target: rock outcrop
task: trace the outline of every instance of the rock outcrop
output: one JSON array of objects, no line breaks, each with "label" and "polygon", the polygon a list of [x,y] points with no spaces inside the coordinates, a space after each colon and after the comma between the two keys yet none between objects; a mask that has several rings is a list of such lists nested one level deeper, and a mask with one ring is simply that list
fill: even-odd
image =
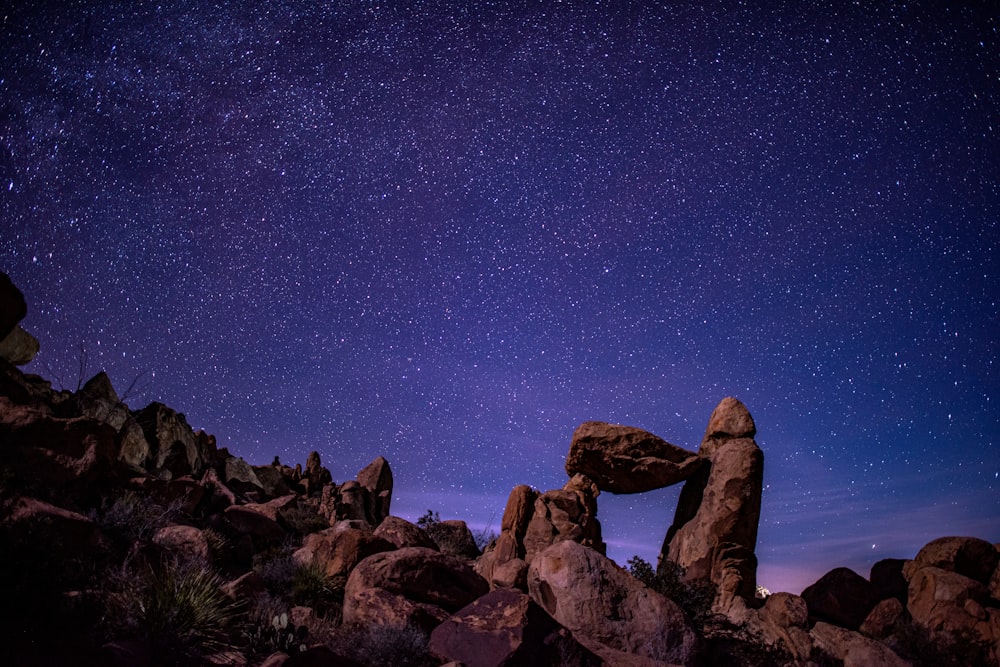
[{"label": "rock outcrop", "polygon": [[705,461],[696,454],[674,445],[653,434],[638,428],[588,420],[574,431],[565,466],[568,475],[582,474],[592,479],[600,490],[615,493],[636,493],[658,489],[684,481],[693,475]]},{"label": "rock outcrop", "polygon": [[763,480],[763,454],[754,440],[756,427],[748,410],[739,400],[730,397],[722,400],[712,414],[698,453],[706,462],[683,486],[673,523],[668,530],[659,561],[669,560],[682,567],[688,579],[708,579],[718,586],[717,609],[725,611],[738,600],[752,600],[756,587],[756,560],[754,554],[759,520]]},{"label": "rock outcrop", "polygon": [[594,550],[572,541],[565,540],[551,546],[536,556],[529,567],[528,580],[529,593],[532,599],[562,625],[569,629],[578,640],[611,664],[622,664],[615,656],[622,653],[678,665],[692,664],[697,651],[697,638],[681,610],[674,602],[645,586],[611,561]]},{"label": "rock outcrop", "polygon": [[815,621],[825,621],[841,627],[853,630],[858,629],[878,602],[874,589],[870,582],[848,568],[842,567],[829,571],[816,582],[802,591],[802,598],[806,601],[811,619]]}]

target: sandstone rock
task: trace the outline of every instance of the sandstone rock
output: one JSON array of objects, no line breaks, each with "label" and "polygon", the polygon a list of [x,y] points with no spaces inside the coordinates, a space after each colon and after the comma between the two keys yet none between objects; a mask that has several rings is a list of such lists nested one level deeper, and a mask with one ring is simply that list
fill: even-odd
[{"label": "sandstone rock", "polygon": [[437,546],[422,528],[399,517],[387,516],[374,531],[374,535],[389,542],[397,548],[414,547],[420,547],[438,550]]},{"label": "sandstone rock", "polygon": [[539,495],[535,502],[533,512],[523,539],[525,554],[524,559],[530,564],[535,555],[555,543],[566,540],[577,542],[595,549],[602,553],[605,549],[601,534],[600,524],[596,517],[596,502],[593,496],[580,489],[551,490]]},{"label": "sandstone rock", "polygon": [[857,630],[878,601],[870,582],[848,568],[841,567],[830,571],[802,592],[802,597],[808,605],[810,617],[831,623],[852,630]]},{"label": "sandstone rock", "polygon": [[463,608],[435,628],[430,637],[429,650],[436,658],[443,661],[456,661],[468,667],[546,667],[550,665],[566,664],[561,657],[573,653],[578,654],[581,659],[571,664],[600,666],[601,661],[577,643],[571,635],[522,592],[502,588],[487,594]]},{"label": "sandstone rock", "polygon": [[156,544],[164,548],[169,552],[188,560],[196,560],[206,563],[211,562],[211,555],[208,542],[203,532],[196,527],[184,525],[171,525],[161,529],[153,536],[152,541]]},{"label": "sandstone rock", "polygon": [[367,489],[354,479],[346,482],[339,487],[334,520],[357,520],[372,525],[373,521],[370,511],[370,495]]},{"label": "sandstone rock", "polygon": [[915,572],[921,568],[929,566],[936,567],[963,575],[987,586],[1000,558],[1000,554],[992,544],[981,539],[970,537],[943,537],[934,540],[923,547],[914,560],[905,565],[904,574],[911,582]]},{"label": "sandstone rock", "polygon": [[209,468],[205,472],[201,479],[200,483],[207,493],[212,496],[212,504],[223,510],[226,506],[237,504],[237,499],[234,492],[225,485],[213,468]]},{"label": "sandstone rock", "polygon": [[37,339],[17,324],[7,336],[0,340],[0,358],[4,359],[13,365],[20,366],[30,363],[38,354],[40,347]]},{"label": "sandstone rock", "polygon": [[357,474],[357,482],[368,491],[370,502],[370,512],[372,520],[372,525],[377,527],[390,513],[391,498],[393,486],[393,478],[389,464],[383,457],[379,456]]},{"label": "sandstone rock", "polygon": [[253,472],[260,486],[267,495],[273,497],[285,496],[292,493],[287,481],[280,468],[273,466],[251,466]]},{"label": "sandstone rock", "polygon": [[580,425],[574,433],[565,467],[569,476],[580,473],[594,480],[601,490],[616,493],[637,493],[661,488],[686,480],[703,465],[704,460],[696,454],[671,444],[655,435],[641,429],[589,420]]},{"label": "sandstone rock", "polygon": [[901,658],[884,644],[843,628],[819,621],[813,628],[811,634],[817,646],[838,660],[843,661],[844,667],[871,667],[875,665],[882,667],[911,667],[909,662]]},{"label": "sandstone rock", "polygon": [[148,469],[152,450],[141,427],[135,419],[130,416],[121,426],[118,433],[118,459],[123,462],[135,468]]},{"label": "sandstone rock", "polygon": [[[527,485],[518,485],[513,488],[509,495],[502,518],[501,527],[502,532],[509,532],[523,536],[527,529],[538,493]],[[523,551],[519,554],[515,554],[514,557],[523,557]]]},{"label": "sandstone rock", "polygon": [[492,572],[492,576],[490,580],[491,588],[514,588],[527,592],[527,582],[528,564],[522,559],[516,558],[500,564],[495,567]]},{"label": "sandstone rock", "polygon": [[745,405],[737,399],[732,397],[726,397],[718,404],[710,417],[703,441],[703,447],[706,440],[724,441],[731,439],[754,438],[756,434],[756,427],[753,419]]},{"label": "sandstone rock", "polygon": [[566,540],[556,543],[536,556],[529,566],[528,587],[532,599],[590,649],[595,650],[588,641],[619,651],[652,659],[687,665],[694,659],[697,639],[679,607],[672,601],[646,587],[601,554],[575,542]]},{"label": "sandstone rock", "polygon": [[332,482],[332,476],[329,471],[321,465],[321,459],[318,451],[312,451],[308,456],[305,470],[302,474],[302,482],[307,494],[311,495],[319,492],[323,486]]},{"label": "sandstone rock", "polygon": [[758,610],[749,612],[746,619],[747,627],[758,634],[765,643],[772,646],[783,645],[795,659],[806,662],[812,650],[813,642],[808,633],[808,610],[805,600],[799,596],[788,593],[780,592],[768,596],[763,607]]},{"label": "sandstone rock", "polygon": [[[415,620],[426,629],[426,623],[437,622],[488,592],[488,584],[466,562],[433,550],[416,547],[411,547],[373,555],[361,561],[352,571],[346,585],[343,613],[345,622],[359,621],[365,619],[379,622],[378,614],[393,608],[400,610],[388,617],[399,623],[403,619]],[[377,605],[381,612],[373,610]]]},{"label": "sandstone rock", "polygon": [[143,429],[144,435],[152,450],[151,464],[154,469],[167,469],[174,477],[192,474],[200,474],[205,466],[205,460],[200,450],[194,433],[183,415],[160,403],[153,402],[136,415],[136,420]]},{"label": "sandstone rock", "polygon": [[131,415],[127,407],[120,400],[112,385],[109,377],[103,370],[87,381],[81,389],[73,395],[71,402],[74,410],[79,416],[84,416],[108,423],[115,429],[120,431],[125,422],[132,419]]},{"label": "sandstone rock", "polygon": [[860,633],[875,639],[883,639],[889,636],[904,618],[906,611],[902,603],[896,597],[888,597],[877,603],[860,626]]},{"label": "sandstone rock", "polygon": [[449,612],[434,604],[412,600],[402,595],[379,588],[357,588],[345,593],[343,612],[343,622],[361,625],[376,625],[400,628],[411,627],[416,628],[428,634],[436,627],[450,617]]},{"label": "sandstone rock", "polygon": [[979,622],[987,619],[983,605],[989,603],[989,595],[985,586],[978,581],[959,573],[932,566],[925,566],[916,571],[910,580],[907,609],[914,621],[933,631],[958,632],[965,630],[974,630]]},{"label": "sandstone rock", "polygon": [[869,579],[874,593],[877,599],[882,600],[892,597],[897,599],[905,604],[907,598],[908,584],[903,574],[903,567],[907,561],[900,559],[884,559],[877,562],[872,566]]},{"label": "sandstone rock", "polygon": [[0,271],[0,341],[7,336],[27,314],[27,306],[23,294],[13,283],[6,273]]},{"label": "sandstone rock", "polygon": [[393,545],[385,540],[375,536],[370,532],[352,528],[341,530],[335,527],[307,535],[304,539],[302,547],[293,554],[293,559],[300,564],[319,566],[328,577],[347,576],[354,567],[364,559],[377,553],[393,550]]}]

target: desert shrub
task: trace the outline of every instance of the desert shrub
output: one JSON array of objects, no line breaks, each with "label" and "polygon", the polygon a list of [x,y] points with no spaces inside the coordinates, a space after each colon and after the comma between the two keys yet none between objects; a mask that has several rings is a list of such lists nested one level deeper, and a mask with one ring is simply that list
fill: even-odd
[{"label": "desert shrub", "polygon": [[291,598],[296,605],[313,607],[320,614],[324,613],[334,606],[341,604],[343,600],[346,577],[329,577],[320,566],[313,564],[307,565],[298,565],[293,574],[291,590]]},{"label": "desert shrub", "polygon": [[[702,637],[701,645],[696,664],[711,667],[718,665],[739,665],[743,667],[770,667],[789,666],[798,664],[784,646],[770,644],[745,624],[735,624],[723,615],[715,615],[708,619],[698,630]],[[814,667],[835,667],[842,664],[835,660],[830,663],[828,655],[816,646],[810,658],[810,664]]]},{"label": "desert shrub", "polygon": [[241,609],[220,589],[223,582],[220,576],[205,564],[194,561],[174,560],[161,567],[137,571],[125,566],[113,582],[114,593],[110,596],[108,613],[113,636],[138,638],[148,643],[157,664],[183,664],[195,661],[198,656],[231,648],[229,632]]},{"label": "desert shrub", "polygon": [[174,521],[180,514],[181,501],[177,500],[165,507],[149,497],[130,491],[129,490],[107,502],[101,510],[92,513],[92,519],[105,531],[128,541],[149,539],[160,529]]},{"label": "desert shrub", "polygon": [[695,625],[702,626],[712,615],[711,609],[716,593],[715,587],[709,580],[700,580],[690,581],[685,579],[684,568],[674,562],[666,560],[662,563],[658,572],[646,561],[637,555],[627,561],[630,574],[644,584],[675,602]]},{"label": "desert shrub", "polygon": [[428,654],[428,636],[414,627],[385,626],[376,624],[364,626],[352,626],[344,628],[331,640],[330,644],[334,652],[354,660],[369,667],[427,667],[438,664]]},{"label": "desert shrub", "polygon": [[443,524],[438,513],[428,509],[427,512],[417,520],[416,525],[422,528],[438,547],[442,553],[462,558],[476,558],[482,550],[480,543],[484,538],[488,544],[490,538],[473,536],[473,543],[469,543],[467,539],[463,539],[463,535],[457,531],[451,529]]},{"label": "desert shrub", "polygon": [[245,641],[245,648],[250,655],[265,656],[280,651],[290,654],[305,650],[308,631],[304,626],[295,626],[290,620],[287,609],[281,599],[265,594],[255,598],[244,620],[242,634]]},{"label": "desert shrub", "polygon": [[290,590],[297,570],[299,566],[292,556],[297,547],[295,542],[287,540],[281,544],[274,546],[253,556],[252,568],[262,579],[267,589],[272,593],[283,594]]},{"label": "desert shrub", "polygon": [[329,521],[319,513],[315,507],[307,505],[303,506],[298,506],[282,508],[279,512],[279,516],[287,527],[296,534],[303,536],[323,530],[330,527]]},{"label": "desert shrub", "polygon": [[967,665],[984,665],[997,664],[990,661],[990,645],[971,629],[964,629],[959,632],[946,632],[938,631],[934,639],[923,625],[911,621],[899,625],[886,641],[889,647],[901,657],[909,661],[916,667],[959,667]]}]

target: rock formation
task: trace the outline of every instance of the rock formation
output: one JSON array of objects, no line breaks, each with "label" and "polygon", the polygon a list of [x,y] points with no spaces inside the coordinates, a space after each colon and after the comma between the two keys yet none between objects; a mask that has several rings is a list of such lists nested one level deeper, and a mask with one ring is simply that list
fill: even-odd
[{"label": "rock formation", "polygon": [[593,480],[600,490],[615,493],[637,493],[662,488],[689,479],[705,462],[696,454],[671,444],[649,432],[633,427],[610,424],[598,421],[588,421],[580,425],[574,433],[565,466],[568,475],[582,474]]},{"label": "rock formation", "polygon": [[7,274],[0,272],[0,358],[5,360],[14,365],[23,365],[32,361],[39,351],[39,343],[32,335],[19,326],[19,322],[27,315],[27,305],[22,293],[11,281]]},{"label": "rock formation", "polygon": [[759,520],[763,479],[763,454],[753,439],[756,428],[750,413],[740,401],[730,397],[722,400],[713,412],[698,452],[705,462],[698,472],[685,483],[679,499],[673,523],[668,530],[659,561],[669,560],[682,567],[689,579],[708,579],[718,586],[718,608],[723,611],[737,599],[752,600],[756,587],[756,559],[754,555]]}]

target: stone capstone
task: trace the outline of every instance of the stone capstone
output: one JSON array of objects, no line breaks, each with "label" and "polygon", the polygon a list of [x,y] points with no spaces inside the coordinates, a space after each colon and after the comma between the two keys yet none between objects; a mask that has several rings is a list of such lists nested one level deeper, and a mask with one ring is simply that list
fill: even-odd
[{"label": "stone capstone", "polygon": [[592,479],[600,490],[615,493],[638,493],[661,488],[681,482],[692,476],[705,461],[696,454],[674,445],[642,429],[596,421],[588,421],[580,425],[574,433],[565,466],[568,475],[583,474]]}]

